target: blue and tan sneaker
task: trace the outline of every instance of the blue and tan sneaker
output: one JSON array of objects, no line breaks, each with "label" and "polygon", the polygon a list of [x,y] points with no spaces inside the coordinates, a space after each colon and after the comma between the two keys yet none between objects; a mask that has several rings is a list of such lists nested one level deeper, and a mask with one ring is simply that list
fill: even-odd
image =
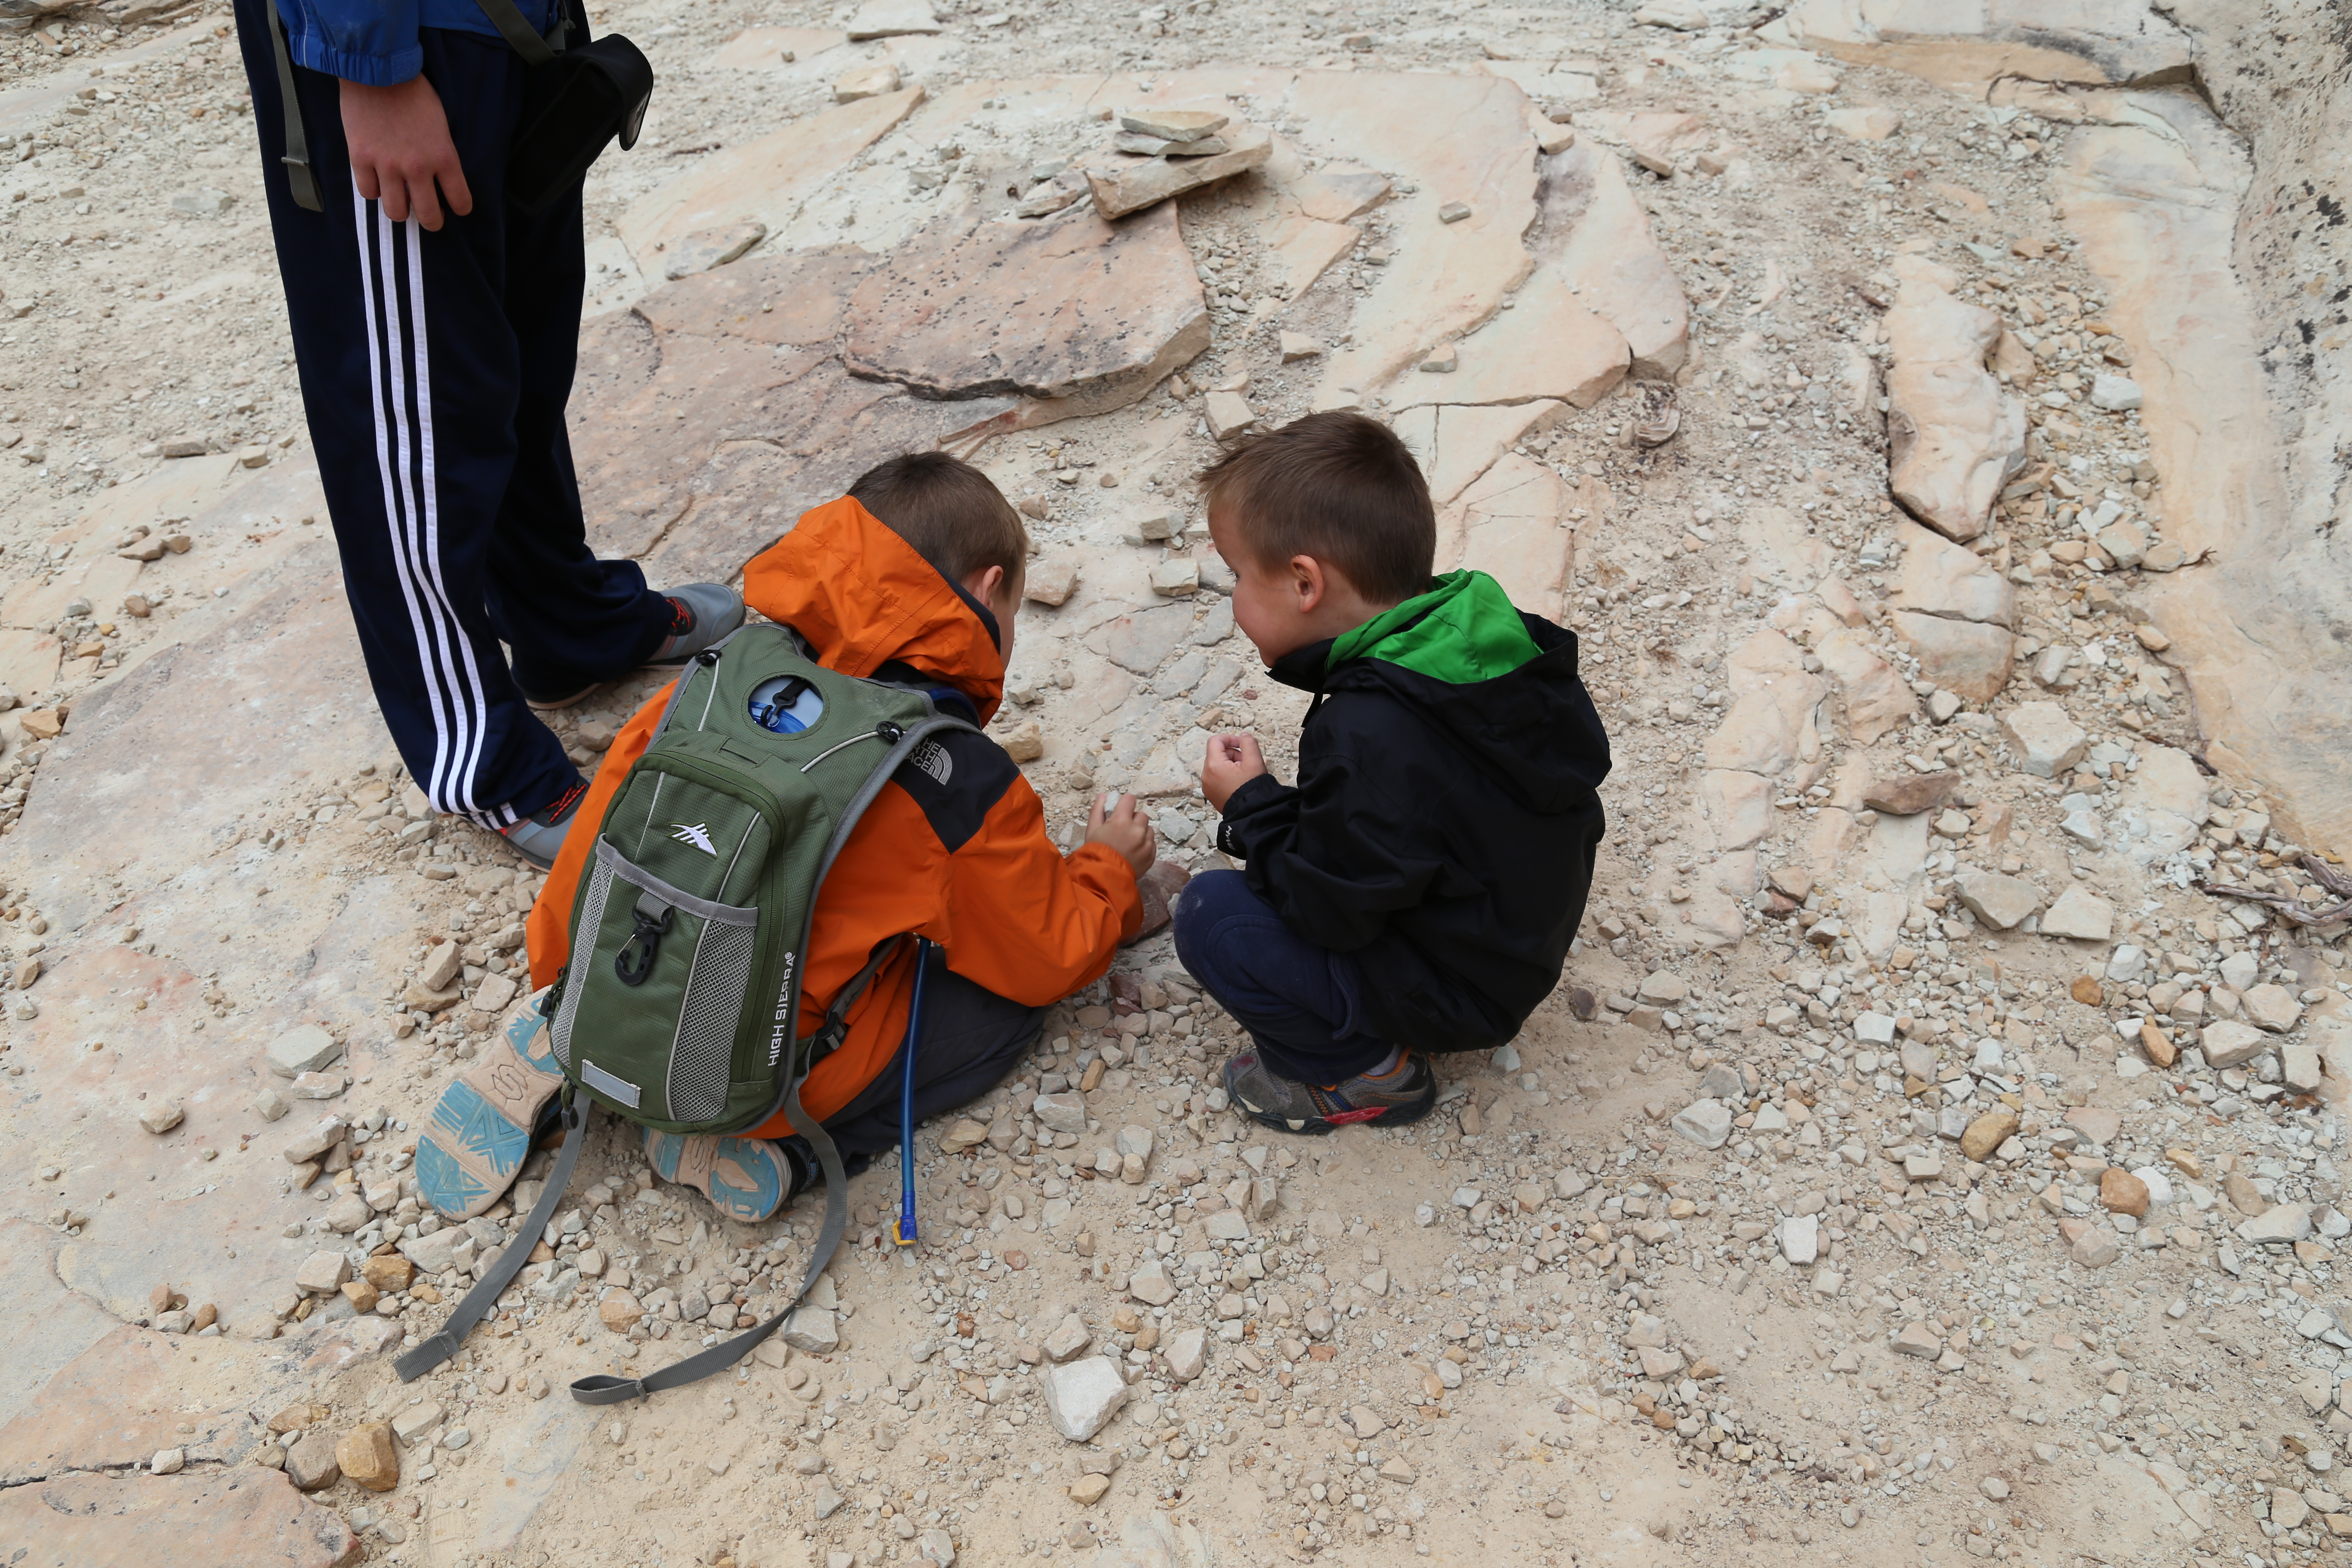
[{"label": "blue and tan sneaker", "polygon": [[489,1047],[444,1090],[417,1144],[414,1163],[420,1196],[436,1212],[451,1219],[474,1217],[492,1207],[512,1184],[536,1138],[551,1131],[560,1118],[555,1099],[564,1081],[540,1011],[544,990],[519,1005]]},{"label": "blue and tan sneaker", "polygon": [[658,1176],[697,1188],[730,1218],[748,1223],[768,1219],[789,1200],[804,1182],[800,1163],[789,1157],[779,1142],[728,1136],[676,1134],[646,1129],[645,1152]]},{"label": "blue and tan sneaker", "polygon": [[1223,1068],[1223,1081],[1232,1101],[1255,1121],[1280,1131],[1322,1135],[1348,1124],[1372,1122],[1384,1126],[1413,1122],[1427,1115],[1436,1104],[1437,1086],[1434,1073],[1421,1056],[1406,1051],[1393,1068],[1382,1075],[1359,1074],[1333,1086],[1321,1086],[1293,1079],[1276,1072],[1255,1051],[1233,1057]]}]

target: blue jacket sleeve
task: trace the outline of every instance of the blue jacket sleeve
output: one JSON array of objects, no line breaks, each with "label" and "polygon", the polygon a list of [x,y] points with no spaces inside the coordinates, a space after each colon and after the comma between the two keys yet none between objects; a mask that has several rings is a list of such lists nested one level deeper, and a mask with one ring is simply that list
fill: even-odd
[{"label": "blue jacket sleeve", "polygon": [[275,0],[287,28],[289,50],[296,65],[371,87],[397,85],[418,75],[422,67],[418,0]]}]

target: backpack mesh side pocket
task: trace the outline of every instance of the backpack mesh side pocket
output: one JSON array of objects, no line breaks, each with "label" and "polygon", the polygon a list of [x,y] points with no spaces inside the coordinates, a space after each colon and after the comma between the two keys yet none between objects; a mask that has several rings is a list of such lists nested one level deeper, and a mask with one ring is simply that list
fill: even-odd
[{"label": "backpack mesh side pocket", "polygon": [[[749,991],[756,952],[755,925],[715,917],[708,921],[695,949],[670,1058],[666,1092],[673,1121],[707,1121],[718,1119],[727,1107],[737,1030]],[[727,912],[756,917],[755,910]]]}]

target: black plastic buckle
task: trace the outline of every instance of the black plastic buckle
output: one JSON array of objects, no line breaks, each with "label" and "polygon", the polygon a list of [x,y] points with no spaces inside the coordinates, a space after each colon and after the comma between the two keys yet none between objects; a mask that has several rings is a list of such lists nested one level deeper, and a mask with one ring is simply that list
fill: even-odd
[{"label": "black plastic buckle", "polygon": [[[657,921],[648,918],[641,909],[631,910],[635,931],[614,957],[615,976],[625,984],[633,987],[641,986],[652,973],[661,938],[668,934],[672,928],[674,910],[665,906]],[[639,949],[641,956],[634,967],[631,962],[632,949]]]}]

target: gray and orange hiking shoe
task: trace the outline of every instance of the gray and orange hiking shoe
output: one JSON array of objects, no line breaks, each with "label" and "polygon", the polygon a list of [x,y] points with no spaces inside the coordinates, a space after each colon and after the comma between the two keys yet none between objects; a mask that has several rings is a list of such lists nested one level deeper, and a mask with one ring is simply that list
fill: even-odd
[{"label": "gray and orange hiking shoe", "polygon": [[1284,1077],[1267,1065],[1257,1052],[1245,1052],[1227,1061],[1223,1070],[1223,1082],[1234,1104],[1257,1122],[1276,1130],[1319,1135],[1349,1124],[1402,1125],[1421,1120],[1435,1107],[1437,1094],[1436,1076],[1423,1058],[1409,1052],[1402,1055],[1397,1066],[1383,1075],[1359,1074],[1333,1086],[1318,1086]]},{"label": "gray and orange hiking shoe", "polygon": [[588,791],[588,780],[578,777],[552,804],[499,830],[518,855],[542,871],[551,870],[564,844],[571,825]]},{"label": "gray and orange hiking shoe", "polygon": [[[646,662],[646,668],[672,668],[683,666],[692,656],[713,646],[743,625],[747,615],[741,595],[735,589],[719,584],[691,584],[664,593],[671,616],[667,635]],[[526,703],[536,711],[551,711],[572,707],[611,683],[599,679],[546,692],[523,689]]]}]

